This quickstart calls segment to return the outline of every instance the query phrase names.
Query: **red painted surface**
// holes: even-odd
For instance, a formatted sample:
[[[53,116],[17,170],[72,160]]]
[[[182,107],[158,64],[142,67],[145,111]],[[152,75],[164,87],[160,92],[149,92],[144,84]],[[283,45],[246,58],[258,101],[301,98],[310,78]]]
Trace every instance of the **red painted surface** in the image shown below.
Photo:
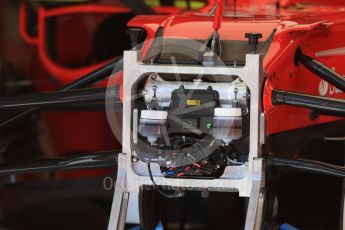
[[[37,15],[37,36],[35,37],[30,35],[27,30],[27,13],[26,4],[21,3],[19,13],[19,29],[20,35],[24,41],[37,47],[38,55],[41,65],[36,68],[35,75],[35,80],[47,82],[37,86],[37,91],[49,91],[56,90],[61,87],[76,80],[103,65],[109,60],[82,67],[72,68],[67,66],[74,62],[84,63],[93,48],[92,36],[82,36],[90,34],[90,28],[94,25],[86,25],[80,20],[70,20],[64,23],[58,24],[55,37],[56,43],[55,49],[56,53],[56,59],[54,60],[50,57],[47,48],[50,41],[47,35],[47,22],[52,18],[56,19],[70,17],[76,17],[87,14],[96,15],[101,22],[103,17],[115,14],[132,13],[131,9],[122,5],[80,4],[47,9],[42,6],[38,8]],[[55,154],[60,155],[71,154],[81,152],[89,152],[116,149],[120,149],[120,145],[114,136],[109,126],[108,121],[104,112],[50,112],[42,114],[47,128],[54,145]],[[175,7],[156,7],[153,11],[163,14],[177,14],[183,11]],[[111,85],[120,85],[120,90],[122,93],[122,73],[119,73],[116,77],[112,78]],[[107,87],[107,81],[103,81],[94,87]],[[77,50],[72,46],[77,43],[79,48]],[[74,33],[74,37],[69,35]]]
[[[77,6],[72,6],[48,10],[43,7],[39,7],[38,12],[38,29],[37,46],[40,60],[41,60],[46,70],[60,82],[64,85],[76,80],[106,63],[106,61],[89,66],[81,68],[68,68],[57,64],[53,61],[51,59],[47,52],[46,21],[51,17],[56,17],[68,15],[73,14],[90,13],[97,14],[99,13],[104,14],[127,13],[131,12],[129,8],[113,7],[98,5],[75,5]]]
[[[263,92],[263,104],[267,120],[267,135],[275,133],[331,121],[337,118],[326,116],[321,116],[315,120],[311,120],[307,110],[288,106],[272,106],[270,97],[271,89],[277,89],[319,95],[321,90],[326,89],[319,78],[301,66],[294,66],[293,59],[296,48],[301,47],[304,53],[315,58],[317,52],[341,47],[345,47],[345,3],[335,0],[330,1],[318,0],[318,4],[308,4],[312,1],[307,0],[301,1],[306,5],[296,5],[296,1],[281,1],[282,8],[278,11],[275,7],[276,0],[264,0],[256,1],[256,5],[246,0],[237,2],[237,17],[233,16],[234,6],[230,0],[227,5],[222,18],[217,20],[216,27],[220,27],[218,22],[223,21],[219,30],[220,39],[246,41],[244,34],[248,32],[258,32],[263,34],[262,40],[266,40],[273,30],[276,30],[272,43],[267,54],[264,59],[264,67],[267,78]],[[166,8],[156,8],[156,12],[182,14],[177,16],[162,15],[158,16],[138,16],[129,22],[127,26],[146,29],[148,35],[142,50],[142,57],[146,56],[158,28],[163,26],[163,34],[165,38],[184,38],[200,40],[206,40],[213,31],[213,17],[207,17],[207,13],[218,0],[210,0],[210,4],[197,12],[183,13],[179,10]],[[55,130],[53,138],[63,152],[93,149],[101,150],[110,143],[113,143],[105,123],[104,115],[97,114],[97,119],[91,114],[76,114],[63,120],[65,115],[59,114],[52,115],[47,119],[51,130]],[[104,13],[129,12],[128,8],[90,6],[81,5],[69,8],[48,10],[41,7],[38,12],[38,37],[31,37],[25,30],[25,11],[21,8],[20,32],[22,37],[29,43],[37,45],[40,59],[45,69],[63,85],[76,79],[100,65],[101,63],[83,68],[73,69],[60,66],[50,59],[45,46],[47,42],[45,27],[46,20],[51,17],[56,17],[60,15],[90,12]],[[345,53],[335,56],[320,56],[316,58],[341,73],[345,73],[345,67],[342,63]],[[326,96],[341,98],[345,98],[344,94],[337,91],[332,86],[328,86]],[[78,124],[73,136],[65,136],[68,131],[60,127],[64,126],[73,129],[73,124]],[[99,138],[91,140],[85,133],[99,133]],[[84,127],[80,122],[85,119],[86,123],[93,123],[88,127]],[[94,122],[99,119],[100,123]]]
[[[73,68],[67,67],[61,63],[84,62],[92,48],[92,36],[65,36],[71,34],[80,35],[89,33],[90,25],[86,28],[84,23],[77,18],[83,14],[87,14],[94,15],[102,20],[102,17],[112,14],[132,12],[129,8],[123,7],[104,6],[93,4],[81,4],[50,9],[39,7],[37,12],[38,16],[37,25],[38,29],[36,37],[30,36],[26,29],[26,11],[25,4],[21,4],[20,8],[19,23],[19,32],[24,41],[32,45],[37,46],[38,56],[40,63],[35,72],[35,78],[39,81],[46,82],[37,86],[37,91],[49,91],[56,90],[69,83],[76,80],[107,62],[97,63],[93,65],[79,68]],[[115,149],[120,149],[120,145],[114,136],[109,126],[105,112],[48,112],[42,114],[54,148],[53,154],[59,155],[72,154],[83,152],[92,152]],[[52,18],[66,18],[66,16],[75,17],[66,24],[56,26],[56,60],[52,60],[47,50],[48,39],[47,36],[47,21]],[[95,87],[104,87],[108,84],[106,80],[99,84]],[[77,42],[78,46],[76,50],[73,45]],[[113,82],[114,85],[119,83]]]
[[[224,0],[217,0],[217,8],[214,16],[213,29],[217,31],[221,28],[223,14],[224,8]]]
[[[267,54],[264,59],[264,69],[267,77],[262,95],[263,104],[267,122],[267,135],[280,132],[332,121],[339,118],[328,116],[321,116],[313,121],[310,117],[309,110],[290,106],[275,106],[271,104],[271,89],[277,89],[316,95],[320,95],[320,91],[325,90],[326,86],[322,84],[320,79],[302,66],[295,66],[293,61],[296,48],[300,47],[304,53],[317,59],[330,67],[334,68],[340,73],[345,73],[345,67],[343,63],[345,52],[339,55],[315,57],[318,52],[341,47],[345,47],[345,3],[336,0],[329,4],[323,1],[324,5],[316,4],[311,4],[295,7],[293,2],[285,2],[285,7],[277,11],[273,4],[265,5],[271,1],[260,1],[255,7],[239,3],[237,17],[233,17],[231,9],[224,13],[222,26],[219,31],[221,40],[245,40],[245,32],[256,32],[264,34],[262,40],[266,40],[273,30],[276,30],[272,43]],[[207,17],[206,14],[201,15],[192,13],[178,16],[159,16],[155,17],[139,16],[129,22],[129,27],[140,27],[147,31],[148,39],[143,48],[143,56],[147,53],[151,45],[151,41],[159,26],[163,26],[163,37],[168,38],[178,38],[204,40],[209,37],[213,29],[212,24],[213,18]],[[345,98],[344,94],[329,84],[326,96],[337,98]]]

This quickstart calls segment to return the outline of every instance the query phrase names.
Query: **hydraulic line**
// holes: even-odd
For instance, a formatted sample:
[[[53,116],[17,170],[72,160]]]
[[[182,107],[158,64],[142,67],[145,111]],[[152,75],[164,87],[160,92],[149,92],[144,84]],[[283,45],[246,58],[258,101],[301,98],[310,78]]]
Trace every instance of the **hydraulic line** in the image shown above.
[[[62,170],[73,170],[90,169],[103,168],[116,167],[117,163],[117,157],[120,151],[107,151],[105,152],[87,153],[71,156],[52,159],[44,159],[27,161],[13,162],[4,162],[0,163],[0,176],[5,176],[18,174],[33,173],[41,173],[52,172]]]
[[[339,116],[345,116],[345,100],[329,98],[310,95],[291,92],[276,90],[272,90],[272,97],[271,95],[272,104],[277,105],[282,105],[282,104],[294,106],[311,109],[323,114]]]
[[[61,91],[66,91],[74,89],[78,89],[89,86],[107,78],[113,74],[111,73],[114,73],[119,72],[122,68],[122,66],[123,62],[121,58],[120,60],[113,61],[95,70],[81,78],[62,88]],[[39,110],[39,105],[38,107],[30,108],[20,112],[14,115],[10,118],[0,123],[0,129],[3,129],[24,118],[31,115]]]
[[[40,93],[31,95],[19,96],[12,96],[0,98],[0,111],[24,109],[36,107],[40,107],[41,110],[47,107],[58,107],[71,105],[75,105],[79,103],[89,103],[102,102],[104,103],[107,90],[106,88],[96,88],[94,89],[87,89],[64,91],[60,91],[44,93]]]
[[[339,166],[317,161],[302,159],[291,159],[285,158],[273,157],[269,156],[271,157],[267,157],[267,165],[269,166],[273,166],[286,167],[295,170],[321,174],[345,178],[345,167],[343,166]]]
[[[81,78],[69,84],[61,89],[63,91],[67,91],[73,89],[78,89],[89,86],[105,79],[109,77],[113,74],[118,72],[122,70],[123,62],[122,58],[119,60],[113,61],[95,70]]]
[[[337,88],[345,92],[345,78],[340,74],[318,61],[302,53],[301,49],[297,49],[295,56],[295,64],[301,63],[304,66],[312,72],[324,80],[333,85]]]
[[[39,111],[42,112],[83,112],[88,111],[86,112],[95,111],[103,111],[110,106],[115,110],[113,111],[117,111],[121,112],[123,108],[122,103],[119,101],[112,101],[110,102],[106,100],[104,103],[104,101],[94,102],[80,102],[68,104],[49,106],[44,107],[44,108],[40,107]]]

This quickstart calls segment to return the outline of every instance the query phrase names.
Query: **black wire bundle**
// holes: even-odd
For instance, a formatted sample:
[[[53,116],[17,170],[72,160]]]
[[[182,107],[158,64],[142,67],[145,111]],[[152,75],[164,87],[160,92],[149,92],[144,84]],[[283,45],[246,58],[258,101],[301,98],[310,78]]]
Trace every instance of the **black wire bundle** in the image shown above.
[[[151,169],[150,162],[148,164],[148,170],[151,181],[152,182],[155,189],[163,196],[167,198],[180,198],[184,196],[184,192],[175,191],[173,194],[168,194],[166,193],[158,187],[158,186],[155,182],[153,178]]]

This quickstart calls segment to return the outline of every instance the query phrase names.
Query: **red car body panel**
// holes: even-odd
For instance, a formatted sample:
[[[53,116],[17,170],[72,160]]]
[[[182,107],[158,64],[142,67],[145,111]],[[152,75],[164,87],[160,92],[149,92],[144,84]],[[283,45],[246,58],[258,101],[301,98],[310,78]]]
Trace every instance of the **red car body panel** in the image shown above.
[[[96,4],[81,4],[50,9],[39,7],[37,14],[37,37],[32,37],[27,31],[27,12],[25,4],[21,4],[19,15],[19,32],[24,41],[37,47],[37,57],[40,61],[39,65],[36,67],[35,78],[38,82],[45,82],[42,84],[38,84],[36,89],[41,92],[56,90],[61,87],[76,80],[101,66],[110,60],[103,61],[95,64],[77,68],[72,68],[64,66],[51,58],[48,52],[47,23],[49,19],[70,16],[76,16],[84,14],[90,14],[100,16],[105,16],[115,14],[131,13],[131,9],[123,6],[108,6]],[[48,112],[42,114],[47,130],[52,141],[54,151],[48,153],[51,155],[62,155],[83,152],[91,152],[118,149],[120,145],[114,136],[108,122],[105,112]],[[64,48],[56,47],[56,57],[66,63],[70,61],[85,60],[85,54],[89,52],[92,48],[92,37],[82,37],[76,36],[72,41],[66,40],[66,34],[87,34],[79,20],[77,18],[68,24],[57,28],[55,40],[57,44],[62,44]],[[76,39],[81,43],[82,50],[72,49]],[[104,81],[96,87],[104,87],[108,83]]]
[[[275,5],[276,1],[263,0],[252,6],[250,1],[242,1],[238,2],[236,18],[234,14],[234,8],[233,3],[226,4],[227,10],[224,14],[222,25],[219,31],[222,40],[230,40],[245,41],[244,33],[249,32],[258,32],[263,34],[262,40],[266,40],[276,29],[271,45],[264,59],[264,66],[266,78],[262,99],[267,121],[267,135],[332,121],[339,118],[328,116],[321,116],[316,119],[310,119],[309,110],[287,106],[275,106],[271,104],[271,89],[277,89],[310,94],[326,96],[341,98],[345,98],[343,93],[322,81],[316,76],[301,66],[295,66],[293,61],[296,48],[301,47],[304,53],[317,59],[341,73],[345,73],[345,67],[341,61],[345,53],[334,55],[317,55],[325,51],[345,47],[345,40],[342,36],[345,32],[345,6],[342,2],[334,0],[330,2],[319,1],[320,4],[308,4],[315,1],[301,1],[307,5],[299,6],[293,1],[281,1],[282,9],[276,10]],[[48,125],[53,134],[53,139],[62,152],[71,152],[82,150],[107,149],[113,146],[112,137],[106,123],[105,115],[100,113],[92,113],[82,116],[78,113],[66,115],[61,114],[47,115]],[[146,56],[159,26],[163,27],[163,37],[168,38],[185,38],[197,40],[206,40],[213,31],[213,17],[207,17],[208,12],[216,1],[210,1],[209,5],[196,12],[190,12],[177,16],[162,15],[152,16],[137,16],[128,23],[129,27],[144,28],[148,35],[142,50],[142,57]],[[21,36],[30,44],[37,45],[39,57],[46,71],[64,85],[78,78],[96,68],[103,63],[78,69],[71,69],[60,66],[50,59],[46,51],[45,22],[49,17],[56,17],[60,15],[90,12],[105,13],[125,13],[130,12],[129,8],[92,5],[79,5],[48,10],[41,7],[38,12],[38,37],[32,37],[25,32],[25,8],[20,9],[20,28]],[[69,122],[71,127],[80,127],[73,131],[69,130],[69,134],[73,133],[73,141],[61,128],[62,120],[64,125]],[[84,137],[89,132],[98,133],[106,138],[95,139]],[[88,128],[80,129],[85,123],[91,124]],[[162,7],[156,10],[164,12],[167,7]],[[168,13],[181,13],[181,10],[176,10]]]
[[[345,98],[345,94],[334,87],[327,84],[329,90],[325,90],[325,82],[302,66],[294,66],[294,57],[296,49],[300,47],[306,55],[314,57],[340,73],[345,73],[345,66],[343,60],[345,52],[335,55],[320,55],[325,51],[345,47],[345,9],[328,5],[306,5],[303,9],[293,8],[282,8],[278,13],[274,7],[270,11],[262,5],[258,4],[257,9],[253,14],[248,6],[239,6],[238,13],[242,17],[233,17],[230,12],[223,14],[232,16],[223,16],[223,23],[219,32],[221,40],[229,40],[246,41],[245,32],[257,32],[263,35],[262,42],[276,29],[271,45],[264,59],[264,67],[266,78],[262,96],[263,106],[266,117],[266,136],[276,133],[333,121],[339,118],[328,116],[320,116],[315,119],[310,118],[309,110],[290,106],[274,106],[271,102],[271,89],[276,89],[337,98]],[[144,45],[142,53],[143,57],[147,54],[158,27],[163,26],[163,38],[180,38],[198,40],[206,40],[213,31],[213,18],[195,13],[178,16],[138,16],[128,23],[128,27],[137,27],[145,29],[148,35],[147,41]],[[267,11],[271,13],[266,15]]]
[[[47,24],[50,19],[69,16],[79,16],[85,14],[97,15],[101,17],[117,14],[125,14],[132,13],[132,10],[124,5],[119,4],[115,5],[89,4],[78,4],[48,9],[42,6],[38,7],[37,16],[37,36],[30,35],[27,30],[27,13],[26,4],[22,3],[19,10],[19,31],[23,40],[29,44],[37,47],[37,53],[40,63],[36,69],[35,77],[37,81],[46,81],[50,78],[53,78],[54,84],[50,83],[39,84],[36,88],[42,92],[55,90],[76,80],[110,61],[106,60],[101,62],[76,68],[67,67],[61,64],[62,62],[67,64],[76,60],[84,60],[87,55],[92,49],[92,38],[80,36],[88,33],[87,28],[77,20],[73,23],[68,23],[57,29],[55,38],[58,43],[63,44],[63,47],[56,47],[56,55],[60,62],[52,59],[49,54],[47,48],[50,41],[47,35]],[[120,145],[115,138],[109,125],[105,112],[50,112],[42,114],[48,131],[53,143],[55,151],[50,154],[57,155],[62,155],[80,152],[87,152],[100,151],[112,149],[119,149]],[[154,7],[154,11],[160,14],[180,14],[184,9],[173,7],[162,7]],[[117,86],[122,79],[121,72],[118,78],[113,84]],[[76,42],[83,47],[76,51],[73,46]],[[108,83],[104,81],[94,87],[105,87]],[[71,41],[65,36],[72,33],[75,34]]]
[[[132,11],[126,7],[119,7],[99,5],[95,4],[79,5],[57,8],[50,9],[46,9],[43,7],[39,7],[37,12],[38,16],[37,25],[38,28],[37,37],[33,37],[28,34],[26,30],[26,13],[25,6],[26,5],[22,4],[20,10],[20,17],[19,30],[23,39],[24,39],[29,43],[37,46],[39,58],[43,65],[46,70],[63,85],[65,85],[74,81],[103,65],[108,61],[101,62],[93,65],[80,68],[69,68],[62,66],[51,60],[50,56],[47,52],[47,39],[46,22],[51,18],[72,15],[84,14],[88,13],[97,14],[104,14],[108,15],[113,14],[118,14],[129,13]]]

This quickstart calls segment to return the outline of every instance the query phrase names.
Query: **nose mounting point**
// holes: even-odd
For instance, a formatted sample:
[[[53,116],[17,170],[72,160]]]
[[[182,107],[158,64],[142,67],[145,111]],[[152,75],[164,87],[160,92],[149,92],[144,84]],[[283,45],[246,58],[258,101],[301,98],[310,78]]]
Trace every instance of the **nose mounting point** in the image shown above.
[[[245,36],[248,40],[248,43],[250,47],[251,53],[255,54],[256,52],[257,54],[257,46],[259,42],[259,39],[262,38],[262,34],[260,33],[246,33]]]

